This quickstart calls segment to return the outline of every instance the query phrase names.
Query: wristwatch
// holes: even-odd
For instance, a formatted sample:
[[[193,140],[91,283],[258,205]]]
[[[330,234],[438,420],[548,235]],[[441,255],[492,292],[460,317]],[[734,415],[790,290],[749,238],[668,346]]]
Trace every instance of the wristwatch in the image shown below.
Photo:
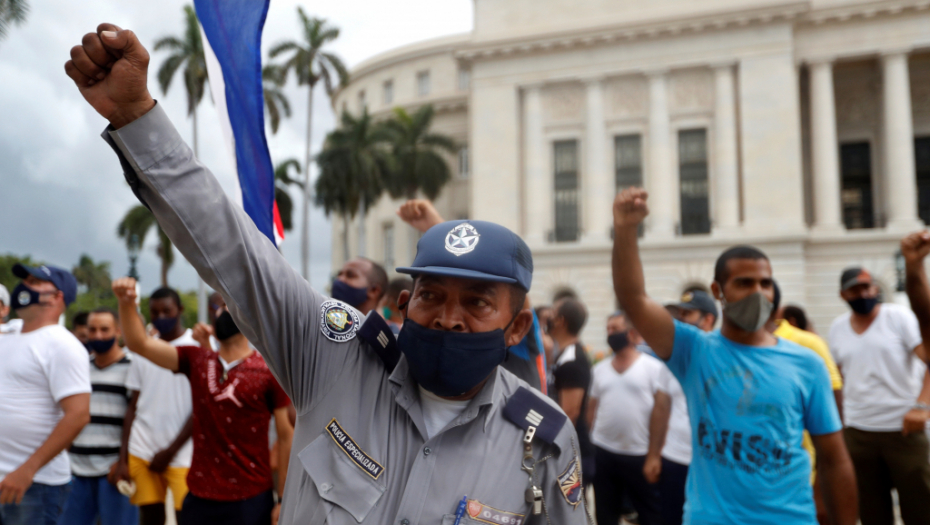
[[[930,411],[930,404],[928,404],[917,402],[911,409],[925,411]]]

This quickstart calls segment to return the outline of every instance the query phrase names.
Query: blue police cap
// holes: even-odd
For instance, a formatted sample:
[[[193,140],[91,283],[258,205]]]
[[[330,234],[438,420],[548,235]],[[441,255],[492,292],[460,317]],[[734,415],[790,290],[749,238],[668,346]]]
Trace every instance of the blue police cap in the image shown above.
[[[486,221],[457,220],[445,222],[431,227],[419,240],[415,259],[410,267],[395,268],[397,272],[412,275],[436,275],[515,284],[528,291],[531,285],[533,268],[532,255],[527,245],[521,238],[505,227]]]
[[[17,278],[24,279],[30,275],[42,280],[51,282],[55,285],[57,289],[63,293],[63,298],[66,306],[71,304],[76,299],[77,291],[77,283],[75,277],[68,271],[57,267],[44,265],[32,267],[18,263],[12,267],[12,272]]]

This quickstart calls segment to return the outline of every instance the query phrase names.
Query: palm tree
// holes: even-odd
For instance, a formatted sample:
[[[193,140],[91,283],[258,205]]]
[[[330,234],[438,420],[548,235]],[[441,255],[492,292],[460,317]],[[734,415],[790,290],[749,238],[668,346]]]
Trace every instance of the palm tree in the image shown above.
[[[262,71],[263,91],[264,103],[268,112],[270,125],[274,135],[278,130],[282,115],[287,118],[290,118],[291,114],[290,104],[282,89],[284,83],[286,71],[279,65],[270,64],[263,67]]]
[[[307,128],[305,153],[303,223],[301,239],[301,248],[302,274],[309,279],[309,209],[312,198],[312,186],[310,182],[311,142],[313,95],[315,86],[322,80],[327,93],[331,98],[339,85],[345,85],[348,80],[348,73],[341,59],[334,54],[323,50],[324,46],[339,37],[339,29],[328,24],[324,19],[308,17],[300,6],[298,9],[303,35],[302,41],[290,41],[277,44],[269,52],[271,59],[286,53],[292,53],[282,66],[285,71],[285,80],[288,71],[294,70],[299,85],[308,85]]]
[[[21,25],[25,22],[26,17],[29,11],[29,7],[26,0],[0,0],[0,41],[6,36],[8,27],[14,24]]]
[[[95,305],[99,305],[103,297],[112,297],[110,267],[110,262],[102,262],[96,263],[88,254],[82,254],[77,265],[72,268],[72,274],[80,285],[86,288],[87,292],[93,294]]]
[[[162,92],[167,95],[168,90],[176,72],[184,65],[184,78],[188,104],[188,115],[192,116],[193,124],[193,148],[195,156],[198,156],[197,123],[197,108],[203,97],[205,90],[205,85],[208,79],[203,46],[199,25],[196,13],[191,5],[185,5],[183,9],[185,14],[185,26],[182,37],[168,36],[159,39],[155,44],[154,51],[166,49],[172,52],[158,70],[157,78]]]
[[[297,159],[291,158],[280,163],[276,166],[274,171],[275,185],[275,200],[277,203],[283,227],[285,231],[291,231],[293,227],[293,202],[287,189],[291,185],[295,185],[303,191],[303,182],[290,176],[290,171],[293,167],[298,175],[301,170],[300,164]]]
[[[365,255],[365,215],[383,193],[386,179],[391,173],[391,159],[388,148],[389,135],[383,124],[376,124],[366,109],[357,118],[346,112],[342,113],[340,127],[328,135],[322,151],[317,158],[321,172],[316,185],[319,202],[327,213],[333,209],[340,210],[346,222],[344,242],[347,236],[348,220],[359,214],[359,255]]]
[[[384,123],[390,138],[395,169],[389,178],[387,189],[393,198],[405,197],[409,199],[415,198],[418,191],[422,191],[425,196],[431,200],[436,198],[443,187],[451,178],[449,166],[440,152],[455,153],[458,148],[452,138],[442,134],[430,132],[434,111],[432,105],[425,105],[412,114],[401,108],[395,108],[393,116]]]
[[[145,237],[153,227],[157,230],[159,241],[157,252],[161,260],[161,286],[168,286],[168,271],[175,260],[171,241],[158,225],[154,216],[148,208],[142,205],[137,205],[129,210],[119,224],[117,232],[119,238],[125,239],[128,250],[134,233],[137,237],[139,246],[144,245]]]

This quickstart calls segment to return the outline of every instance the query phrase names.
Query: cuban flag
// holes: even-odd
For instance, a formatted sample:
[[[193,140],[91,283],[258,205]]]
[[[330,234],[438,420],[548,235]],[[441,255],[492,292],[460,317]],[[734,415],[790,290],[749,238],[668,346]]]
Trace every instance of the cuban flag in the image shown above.
[[[195,9],[201,25],[209,83],[225,139],[238,173],[240,203],[259,229],[277,246],[284,240],[284,230],[274,198],[275,194],[274,173],[265,134],[263,91],[261,73],[261,36],[270,0],[194,0]]]

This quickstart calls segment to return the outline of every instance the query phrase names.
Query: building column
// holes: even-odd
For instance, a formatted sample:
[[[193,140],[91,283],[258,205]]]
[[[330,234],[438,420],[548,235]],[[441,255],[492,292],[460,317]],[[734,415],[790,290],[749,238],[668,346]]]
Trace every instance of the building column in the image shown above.
[[[669,238],[675,235],[676,212],[675,205],[677,201],[678,183],[674,175],[671,159],[672,149],[668,105],[667,71],[649,73],[649,106],[648,157],[649,161],[646,185],[649,191],[650,220],[648,232],[650,237],[661,238]]]
[[[583,178],[584,204],[583,240],[589,240],[595,242],[608,241],[612,221],[612,197],[616,192],[607,161],[607,143],[604,105],[603,82],[599,79],[592,79],[586,83],[586,108],[585,161],[582,165]]]
[[[733,64],[718,65],[715,69],[715,158],[714,174],[715,177],[713,203],[716,213],[716,222],[713,229],[713,233],[731,232],[739,227],[739,189],[735,97],[735,90]]]
[[[822,231],[837,231],[843,228],[840,203],[841,189],[839,158],[839,149],[835,107],[832,62],[826,60],[810,63],[810,100],[813,192],[813,201],[814,229]]]
[[[919,225],[917,213],[917,198],[912,116],[907,52],[899,51],[882,55],[883,81],[883,130],[885,191],[885,211],[888,229],[912,229]]]
[[[525,238],[528,244],[537,245],[545,243],[547,239],[547,233],[553,226],[553,182],[547,171],[547,154],[544,133],[541,85],[524,87],[523,108],[525,189],[526,203]]]

